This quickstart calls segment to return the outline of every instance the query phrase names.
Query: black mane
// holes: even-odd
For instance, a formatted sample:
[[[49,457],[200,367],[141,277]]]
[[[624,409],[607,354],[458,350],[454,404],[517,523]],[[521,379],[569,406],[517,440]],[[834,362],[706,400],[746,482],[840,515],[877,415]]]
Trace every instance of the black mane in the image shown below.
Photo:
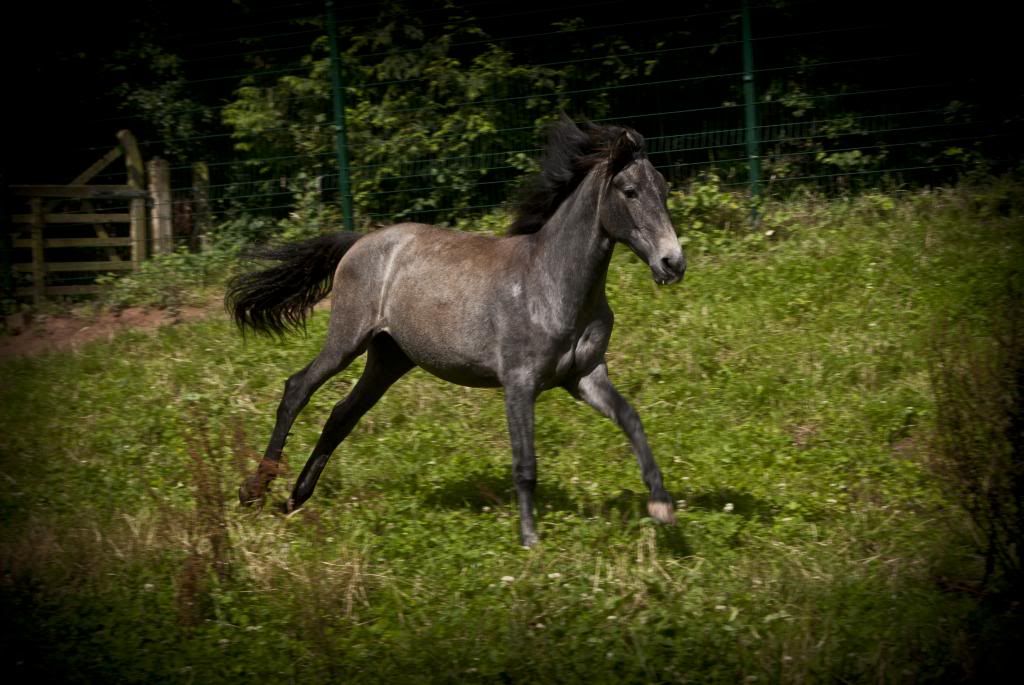
[[[560,121],[551,125],[548,132],[548,141],[540,161],[541,171],[526,184],[515,207],[515,219],[508,231],[509,235],[536,233],[555,212],[559,206],[576,188],[593,167],[603,161],[611,162],[609,169],[616,172],[643,152],[644,139],[634,129],[612,125],[600,125],[587,122],[579,126],[564,115]],[[612,159],[613,155],[617,157],[624,155],[629,159]]]

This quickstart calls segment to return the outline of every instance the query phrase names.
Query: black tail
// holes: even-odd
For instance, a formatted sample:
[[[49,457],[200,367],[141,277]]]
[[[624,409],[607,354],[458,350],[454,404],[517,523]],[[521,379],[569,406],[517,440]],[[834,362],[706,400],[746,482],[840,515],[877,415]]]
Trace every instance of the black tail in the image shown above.
[[[257,333],[283,335],[290,330],[304,329],[309,310],[330,292],[335,269],[344,255],[362,235],[351,232],[341,232],[300,242],[269,245],[253,249],[246,253],[248,258],[280,262],[274,266],[234,276],[228,283],[225,298],[225,305],[242,331],[249,329]]]

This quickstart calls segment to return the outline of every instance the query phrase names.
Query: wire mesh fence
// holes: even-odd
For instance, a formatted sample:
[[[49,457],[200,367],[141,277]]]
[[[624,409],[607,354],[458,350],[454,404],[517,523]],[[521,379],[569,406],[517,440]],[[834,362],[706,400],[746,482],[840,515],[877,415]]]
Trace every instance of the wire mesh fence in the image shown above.
[[[423,34],[420,39],[353,49],[354,37],[365,36],[400,15],[378,3],[342,3],[338,19],[346,66],[390,59],[425,60],[424,75],[384,79],[360,67],[345,68],[353,179],[360,223],[406,219],[450,221],[456,213],[497,207],[505,202],[539,150],[542,124],[556,112],[632,125],[646,135],[650,158],[677,186],[712,170],[729,186],[741,189],[747,180],[746,141],[751,132],[743,124],[740,5],[729,4],[685,12],[664,4],[641,15],[630,2],[535,6],[512,10],[502,2],[465,2],[461,7],[443,3],[399,6],[403,21]],[[885,28],[886,16],[862,17],[875,23],[857,23],[805,3],[752,4],[756,126],[766,183],[776,188],[813,181],[827,188],[872,183],[883,177],[914,183],[944,181],[978,154],[990,160],[1001,139],[1009,136],[960,90],[963,85],[926,62],[935,56]],[[180,57],[181,87],[203,89],[191,111],[207,119],[207,127],[192,135],[143,138],[144,155],[172,156],[176,195],[191,193],[191,163],[204,160],[211,169],[210,195],[218,212],[287,213],[299,189],[318,191],[324,201],[335,201],[339,183],[333,137],[323,4],[295,2],[253,5],[246,22],[171,36],[167,50]],[[300,138],[315,149],[298,150],[279,140],[259,151],[222,117],[243,87],[270,97],[288,78],[307,81],[308,94],[287,93],[287,108],[303,110],[303,120],[262,127],[258,136]],[[429,71],[439,53],[462,68],[497,48],[508,59],[508,69],[531,68],[551,77],[546,89],[533,82],[491,78],[480,91],[435,98],[437,74]],[[469,124],[427,134],[433,148],[381,160],[365,151],[386,141],[396,149],[417,147],[425,135],[405,124],[410,116],[447,124],[446,112],[502,126],[475,131]],[[397,86],[414,96],[383,102],[378,95]],[[363,107],[375,109],[368,125]],[[416,200],[432,193],[428,206]]]
[[[501,207],[509,201],[540,150],[544,125],[563,111],[575,118],[631,125],[644,135],[650,159],[677,189],[711,173],[727,190],[749,191],[749,140],[756,138],[765,193],[784,193],[810,184],[824,192],[848,192],[881,184],[919,185],[947,182],[973,167],[1004,168],[1017,163],[1019,116],[1007,114],[1007,99],[970,73],[974,63],[935,50],[946,34],[907,30],[915,24],[879,6],[840,14],[826,4],[802,0],[749,3],[752,101],[745,100],[741,1],[675,4],[608,1],[587,3],[423,2],[339,2],[336,7],[340,64],[331,64],[324,3],[269,1],[220,4],[221,22],[172,21],[166,36],[142,36],[129,48],[149,62],[125,72],[118,113],[91,119],[84,131],[135,130],[144,157],[169,158],[177,243],[194,249],[198,244],[195,207],[197,162],[207,170],[202,191],[215,223],[241,222],[245,239],[261,239],[275,222],[299,210],[326,210],[328,220],[339,220],[339,172],[330,75],[337,66],[343,85],[355,224],[366,227],[402,220],[448,223]],[[102,137],[80,147],[83,157],[110,146]],[[117,172],[109,172],[97,182],[116,182]],[[747,106],[756,110],[753,123],[743,117]]]

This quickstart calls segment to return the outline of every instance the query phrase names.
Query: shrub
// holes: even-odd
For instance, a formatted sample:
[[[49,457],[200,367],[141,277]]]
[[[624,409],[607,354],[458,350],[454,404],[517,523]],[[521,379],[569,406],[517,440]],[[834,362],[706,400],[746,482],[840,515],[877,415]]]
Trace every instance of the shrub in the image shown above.
[[[176,310],[184,306],[201,304],[203,297],[203,290],[220,282],[232,257],[232,253],[223,249],[194,255],[183,249],[173,253],[156,256],[142,263],[138,271],[119,277],[111,273],[97,277],[97,284],[111,286],[102,297],[101,303],[113,309],[121,309],[133,306]]]
[[[671,193],[669,200],[669,211],[676,226],[685,231],[712,231],[741,232],[750,227],[751,205],[742,194],[723,190],[720,178],[712,172],[703,175],[697,180],[693,182],[681,193]]]
[[[985,584],[993,589],[1020,589],[1024,540],[1024,371],[1024,308],[1020,287],[1012,287],[993,324],[993,335],[989,338],[967,336],[963,326],[949,326],[936,338],[938,346],[931,369],[931,382],[935,394],[937,423],[934,442],[938,470],[958,503],[968,513],[975,541],[985,560]]]

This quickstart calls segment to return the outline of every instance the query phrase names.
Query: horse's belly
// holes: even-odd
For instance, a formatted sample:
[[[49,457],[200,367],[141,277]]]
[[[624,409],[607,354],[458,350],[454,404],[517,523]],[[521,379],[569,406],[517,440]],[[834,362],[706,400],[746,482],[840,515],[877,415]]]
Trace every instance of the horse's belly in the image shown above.
[[[482,349],[464,348],[456,344],[441,331],[435,331],[432,336],[410,335],[406,332],[396,330],[389,332],[409,358],[416,364],[430,373],[448,382],[471,387],[495,387],[500,385],[497,372]]]
[[[417,362],[419,366],[442,380],[467,387],[497,387],[501,385],[496,375],[484,370],[471,369],[464,366],[448,366],[429,363]]]

